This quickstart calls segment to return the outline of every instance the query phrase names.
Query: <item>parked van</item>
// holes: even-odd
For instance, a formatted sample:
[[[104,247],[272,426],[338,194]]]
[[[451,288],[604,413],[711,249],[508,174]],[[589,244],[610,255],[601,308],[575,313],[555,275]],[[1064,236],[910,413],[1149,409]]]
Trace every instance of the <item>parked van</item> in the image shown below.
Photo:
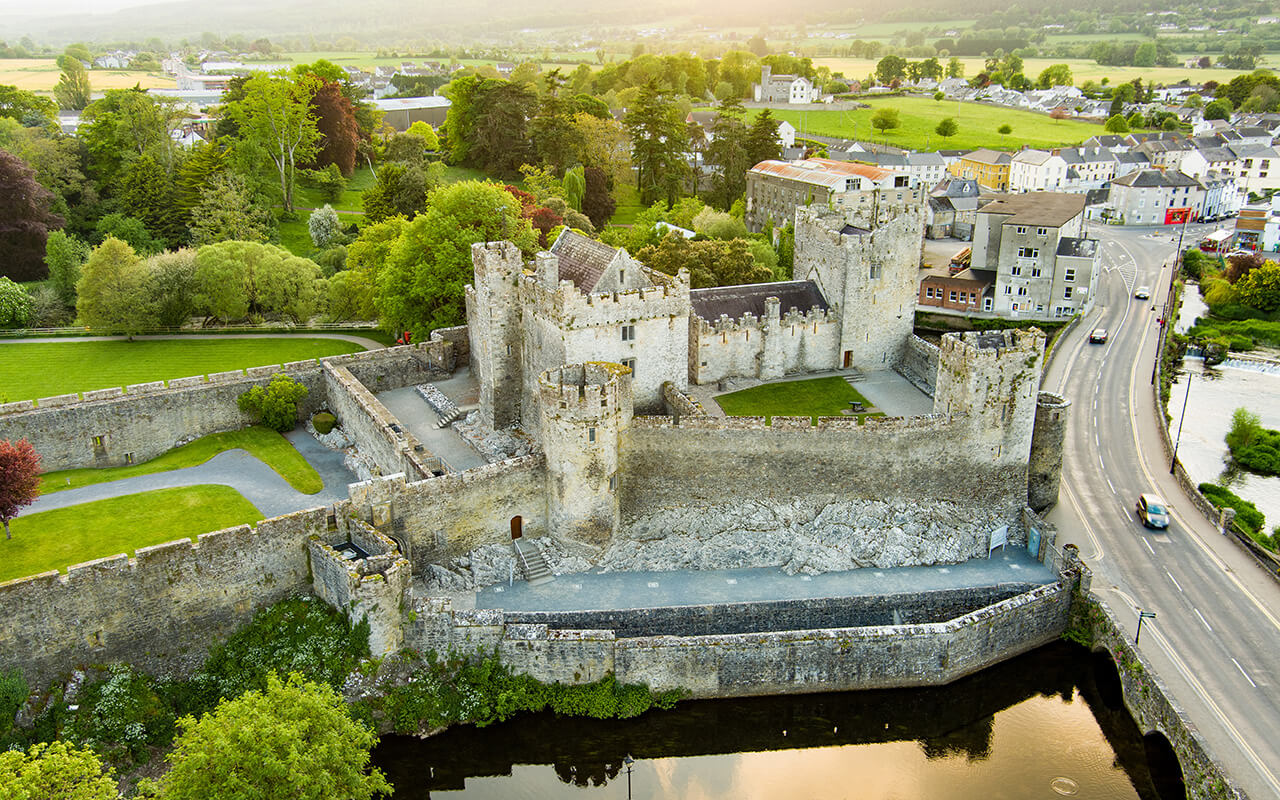
[[[1136,504],[1136,514],[1147,528],[1167,529],[1170,521],[1168,505],[1157,494],[1141,494]]]

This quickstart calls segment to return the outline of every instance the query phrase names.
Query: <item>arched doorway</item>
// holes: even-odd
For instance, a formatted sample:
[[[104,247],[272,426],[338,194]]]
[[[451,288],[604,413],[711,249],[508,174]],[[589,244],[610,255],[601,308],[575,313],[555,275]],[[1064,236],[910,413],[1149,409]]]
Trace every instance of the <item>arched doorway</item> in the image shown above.
[[[521,515],[516,515],[511,518],[510,523],[511,537],[513,541],[522,537],[522,527],[523,521]]]

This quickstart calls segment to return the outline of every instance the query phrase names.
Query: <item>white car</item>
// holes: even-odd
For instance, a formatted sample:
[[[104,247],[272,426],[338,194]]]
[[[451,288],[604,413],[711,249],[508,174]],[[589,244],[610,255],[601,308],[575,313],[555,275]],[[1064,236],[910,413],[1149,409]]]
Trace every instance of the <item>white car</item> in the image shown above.
[[[1104,328],[1096,328],[1091,333],[1089,337],[1089,342],[1093,344],[1101,344],[1106,343],[1108,336],[1108,331]]]
[[[1150,299],[1151,296],[1149,287],[1145,286],[1138,286],[1134,292],[1134,298],[1144,300]]]

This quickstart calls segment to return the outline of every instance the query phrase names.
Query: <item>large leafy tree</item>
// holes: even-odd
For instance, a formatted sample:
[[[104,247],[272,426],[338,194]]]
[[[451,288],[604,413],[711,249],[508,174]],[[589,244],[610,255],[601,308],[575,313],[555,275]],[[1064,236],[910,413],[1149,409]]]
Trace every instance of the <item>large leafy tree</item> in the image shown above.
[[[76,285],[80,277],[82,267],[89,257],[90,250],[87,244],[73,235],[62,231],[53,231],[47,236],[45,260],[51,284],[64,304],[68,306],[74,305],[76,296]]]
[[[143,261],[127,243],[109,236],[103,243],[93,250],[83,267],[81,277],[77,284],[77,311],[81,322],[89,327],[111,333],[136,334],[154,324],[147,281],[148,271]]]
[[[10,85],[0,85],[0,117],[7,117],[29,127],[49,127],[55,123],[57,107],[53,102],[46,98]]]
[[[463,323],[465,315],[463,289],[472,277],[471,245],[478,242],[509,240],[531,255],[537,247],[537,238],[528,221],[521,218],[521,204],[513,195],[497,184],[467,181],[443,187],[432,193],[426,210],[405,226],[388,250],[385,263],[378,274],[376,302],[383,325],[390,330],[412,330],[418,339],[434,329]]]
[[[613,215],[616,209],[616,202],[609,191],[605,173],[597,167],[586,167],[584,171],[585,186],[582,202],[582,210],[597,230],[603,229],[604,226]]]
[[[67,53],[57,58],[57,64],[62,71],[58,82],[54,88],[54,95],[60,107],[64,109],[79,110],[85,109],[91,101],[91,91],[88,73],[80,59]]]
[[[531,148],[527,124],[536,107],[537,97],[531,88],[516,82],[487,79],[478,89],[476,96],[470,163],[495,175],[515,175],[521,165],[531,160]]]
[[[310,162],[314,158],[321,136],[310,103],[317,80],[314,76],[305,75],[292,80],[282,75],[258,74],[244,83],[244,98],[227,104],[226,112],[238,125],[240,137],[268,158],[278,174],[284,210],[290,213],[294,210],[294,191],[299,164]]]
[[[443,182],[444,167],[438,163],[420,165],[408,162],[394,162],[383,165],[378,171],[375,184],[362,194],[362,204],[367,222],[379,222],[395,216],[402,216],[410,220],[425,208],[430,192]]]
[[[305,682],[296,676],[284,683],[272,674],[265,691],[254,691],[220,704],[217,709],[197,720],[188,716],[179,722],[181,731],[168,758],[173,767],[159,785],[160,800],[204,800],[213,796],[225,800],[261,800],[265,798],[289,798],[293,800],[367,800],[392,789],[381,771],[369,768],[370,750],[378,742],[374,732],[349,717],[342,697],[329,687]]]
[[[287,250],[268,244],[239,241],[225,241],[200,248],[196,257],[195,306],[199,311],[225,321],[243,319],[251,313],[284,315],[297,323],[315,314],[317,301],[324,283],[320,267],[311,260],[295,256]]]
[[[745,194],[746,173],[753,165],[748,148],[748,129],[744,122],[744,110],[740,100],[735,97],[721,102],[712,130],[712,137],[707,147],[706,158],[708,163],[718,168],[713,179],[713,200],[721,208],[727,210],[739,198]]]
[[[118,184],[120,176],[135,159],[149,155],[169,173],[175,168],[178,158],[177,147],[171,134],[186,116],[186,112],[175,99],[153,96],[140,89],[108,90],[103,98],[93,102],[85,109],[77,135],[85,144],[95,178],[106,195]]]
[[[30,324],[34,311],[34,304],[32,298],[23,287],[6,277],[0,277],[0,328],[9,328],[24,327]]]
[[[90,748],[81,749],[60,741],[34,744],[26,753],[19,750],[0,751],[0,795],[11,800],[44,800],[49,797],[64,800],[116,800],[120,797],[113,773],[104,767],[97,755]]]
[[[1268,260],[1261,266],[1250,271],[1236,282],[1237,295],[1240,301],[1244,304],[1265,312],[1273,312],[1280,309],[1280,264]]]
[[[544,89],[539,110],[530,125],[534,151],[544,164],[548,164],[556,174],[561,174],[577,160],[577,153],[583,148],[577,139],[582,133],[575,125],[573,116],[576,110],[573,102],[563,97],[565,79],[556,68],[544,76]]]
[[[175,189],[172,175],[149,154],[135,159],[123,173],[118,192],[118,204],[124,213],[140,220],[154,237],[170,245],[175,245],[186,240],[187,234],[187,220],[175,203]]]
[[[649,245],[639,251],[637,258],[645,265],[671,275],[676,275],[681,268],[689,270],[692,288],[699,288],[767,282],[774,279],[772,271],[767,267],[758,265],[746,240],[736,239],[728,241],[707,240],[693,241],[671,233],[656,245]]]
[[[195,296],[196,250],[191,248],[184,248],[154,255],[146,259],[145,265],[147,270],[146,287],[151,310],[158,325],[169,327],[178,327],[186,323],[195,312]]]
[[[572,118],[577,134],[574,141],[581,147],[576,158],[585,166],[598,168],[605,175],[607,188],[612,189],[630,180],[632,166],[631,139],[626,128],[611,116],[602,117],[586,112],[579,112]]]
[[[54,199],[51,207],[54,212],[69,219],[70,224],[92,215],[97,203],[98,195],[96,188],[84,173],[81,141],[77,138],[49,132],[46,128],[23,127],[19,122],[0,116],[0,147],[15,155],[34,170],[36,180],[53,193]]]
[[[36,280],[45,276],[44,257],[47,236],[50,231],[61,227],[64,220],[50,210],[54,198],[51,192],[37,181],[34,170],[20,159],[7,151],[0,149],[0,275],[20,281]]]
[[[40,495],[40,458],[26,438],[16,441],[0,440],[0,519],[5,529],[6,539],[11,539],[10,521],[18,515],[22,508],[34,502]]]
[[[632,137],[633,160],[637,167],[637,179],[642,203],[648,205],[661,198],[670,205],[680,195],[688,169],[685,154],[688,148],[688,137],[682,116],[672,99],[661,91],[656,81],[650,81],[639,92],[632,108],[626,116],[625,124]]]
[[[273,222],[269,211],[258,203],[248,188],[244,179],[235,172],[216,175],[200,193],[200,198],[196,206],[192,209],[190,234],[192,245],[199,246],[230,240],[265,242],[271,238]]]
[[[349,98],[343,94],[342,85],[334,81],[324,81],[316,89],[311,99],[312,109],[320,136],[319,148],[315,160],[316,165],[322,168],[332,164],[336,165],[344,177],[350,177],[354,172],[360,135],[360,128],[355,116],[354,108]]]

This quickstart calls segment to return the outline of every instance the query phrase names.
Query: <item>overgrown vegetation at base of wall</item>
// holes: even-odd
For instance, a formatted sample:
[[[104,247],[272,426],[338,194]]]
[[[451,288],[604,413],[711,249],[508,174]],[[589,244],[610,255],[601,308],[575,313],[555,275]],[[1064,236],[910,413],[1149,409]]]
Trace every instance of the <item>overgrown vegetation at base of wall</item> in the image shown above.
[[[1191,338],[1213,340],[1225,337],[1230,350],[1239,351],[1248,351],[1259,345],[1275,347],[1280,347],[1280,321],[1271,321],[1255,319],[1235,320],[1212,316],[1198,318],[1193,327],[1188,330],[1187,335]]]
[[[1271,549],[1276,549],[1277,543],[1274,536],[1268,536],[1265,532],[1265,516],[1253,503],[1238,496],[1226,488],[1212,483],[1201,483],[1198,487],[1199,491],[1215,506],[1221,509],[1226,508],[1236,509],[1235,522],[1257,542]]]
[[[1173,325],[1178,316],[1185,284],[1180,280],[1174,282],[1171,310],[1165,322],[1167,330],[1164,347],[1160,355],[1159,383],[1161,405],[1160,410],[1165,416],[1166,425],[1170,418],[1167,408],[1174,376],[1180,367],[1187,345],[1188,338],[1173,331]]]
[[[222,701],[236,698],[248,691],[265,689],[268,675],[298,674],[305,680],[337,688],[369,653],[367,624],[351,626],[342,615],[316,599],[303,597],[288,599],[263,610],[225,642],[215,646],[200,670],[188,680],[151,676],[123,663],[87,670],[82,682],[58,683],[32,701],[34,712],[28,726],[6,728],[27,698],[25,681],[18,685],[12,673],[0,673],[0,749],[61,740],[92,748],[110,765],[124,772],[138,767],[172,742],[178,718],[209,712]]]
[[[655,693],[642,684],[619,684],[611,673],[593,683],[578,685],[548,684],[526,675],[515,675],[494,653],[481,652],[468,655],[451,654],[443,659],[432,652],[420,657],[405,653],[407,675],[392,667],[397,677],[370,696],[356,702],[352,714],[371,723],[380,718],[399,734],[463,723],[483,726],[508,719],[517,713],[550,710],[560,715],[590,717],[600,719],[623,719],[637,716],[653,708],[670,709],[684,694],[677,690]]]

